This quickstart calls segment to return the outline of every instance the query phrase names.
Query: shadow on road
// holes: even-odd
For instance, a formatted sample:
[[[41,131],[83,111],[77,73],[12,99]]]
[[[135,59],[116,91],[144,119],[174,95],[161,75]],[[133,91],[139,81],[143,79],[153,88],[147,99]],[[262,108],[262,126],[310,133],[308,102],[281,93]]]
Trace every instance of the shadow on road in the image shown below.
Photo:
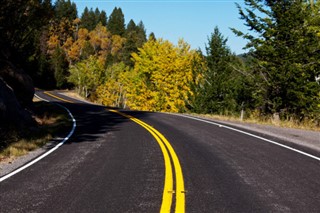
[[[68,108],[73,115],[76,121],[76,128],[74,133],[71,137],[65,144],[77,143],[86,142],[94,142],[105,134],[112,131],[119,131],[120,124],[126,122],[131,122],[129,119],[115,113],[107,111],[110,109],[115,109],[117,108],[106,107],[81,103],[63,103],[62,105]],[[127,113],[137,118],[141,119],[151,114],[153,112],[128,111],[124,111]],[[66,137],[72,128],[70,126],[70,130],[66,129],[62,135],[59,135],[59,137]],[[53,145],[57,143],[62,142],[57,140]],[[57,102],[55,103],[61,104],[61,102]],[[48,147],[49,150],[52,146]]]

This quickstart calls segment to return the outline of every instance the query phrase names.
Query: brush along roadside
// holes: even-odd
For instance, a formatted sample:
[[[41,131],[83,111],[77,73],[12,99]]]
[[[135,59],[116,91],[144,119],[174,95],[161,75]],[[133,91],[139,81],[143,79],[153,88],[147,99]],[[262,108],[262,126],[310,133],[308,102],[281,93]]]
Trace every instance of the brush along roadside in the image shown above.
[[[32,151],[45,145],[51,140],[56,137],[64,133],[72,127],[72,122],[67,112],[62,108],[57,105],[47,102],[41,101],[35,98],[34,97],[34,102],[33,117],[37,124],[35,127],[30,128],[22,134],[13,131],[8,134],[1,143],[0,150],[0,162],[9,162],[9,163],[19,156],[22,156]]]
[[[237,116],[228,116],[222,115],[206,114],[186,113],[186,115],[189,115],[202,118],[213,119],[219,121],[235,122],[241,124],[248,124],[267,125],[277,127],[296,129],[304,130],[319,131],[320,131],[320,127],[318,123],[313,120],[305,120],[302,122],[297,121],[292,119],[293,120],[278,120],[276,121],[270,117],[251,116],[242,120]]]

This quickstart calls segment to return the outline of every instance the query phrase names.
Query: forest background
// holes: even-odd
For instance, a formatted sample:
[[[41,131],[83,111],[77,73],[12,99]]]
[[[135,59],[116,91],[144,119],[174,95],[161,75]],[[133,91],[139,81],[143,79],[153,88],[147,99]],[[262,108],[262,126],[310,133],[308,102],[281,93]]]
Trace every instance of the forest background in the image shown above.
[[[87,7],[79,16],[76,5],[69,0],[58,0],[54,3],[49,0],[4,0],[0,7],[0,43],[1,47],[0,86],[1,95],[0,104],[6,106],[4,91],[10,89],[15,96],[21,109],[31,108],[30,98],[35,90],[29,89],[33,82],[36,87],[46,89],[74,89],[82,96],[94,102],[104,105],[139,110],[173,112],[189,112],[235,116],[240,116],[241,112],[248,118],[292,120],[298,123],[309,122],[316,126],[320,126],[320,22],[320,1],[294,0],[281,1],[271,0],[245,0],[245,9],[237,5],[242,22],[249,28],[249,34],[233,29],[234,34],[247,39],[247,54],[235,55],[227,44],[227,40],[216,27],[208,38],[205,52],[191,49],[187,42],[180,40],[176,45],[151,33],[147,35],[143,22],[136,23],[131,19],[127,24],[121,8],[115,8],[108,17],[105,11]],[[2,129],[10,122],[15,125],[3,106],[1,111]],[[32,80],[27,77],[16,77],[23,69]],[[27,81],[29,90],[24,90]]]

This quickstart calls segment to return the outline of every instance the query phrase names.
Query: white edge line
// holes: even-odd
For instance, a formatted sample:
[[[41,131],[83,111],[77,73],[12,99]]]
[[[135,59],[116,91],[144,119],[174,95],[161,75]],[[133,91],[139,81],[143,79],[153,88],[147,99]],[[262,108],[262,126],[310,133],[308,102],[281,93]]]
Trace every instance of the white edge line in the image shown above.
[[[68,113],[72,120],[73,124],[73,126],[71,130],[67,136],[61,142],[51,149],[38,157],[30,162],[21,167],[6,175],[0,178],[0,182],[1,182],[20,172],[25,169],[36,163],[56,150],[66,142],[73,134],[75,130],[76,126],[76,121],[73,116],[69,109],[59,104],[55,103],[57,105],[65,109]],[[48,102],[50,102],[49,101],[42,98],[35,94],[35,98],[36,97],[41,100]]]
[[[210,121],[194,117],[186,115],[171,113],[174,115],[191,119],[203,122],[221,127],[234,131],[250,136],[267,142],[273,144],[290,150],[306,156],[314,159],[320,161],[320,157],[315,156],[297,149],[291,147],[265,138],[249,133],[244,131],[227,126]]]

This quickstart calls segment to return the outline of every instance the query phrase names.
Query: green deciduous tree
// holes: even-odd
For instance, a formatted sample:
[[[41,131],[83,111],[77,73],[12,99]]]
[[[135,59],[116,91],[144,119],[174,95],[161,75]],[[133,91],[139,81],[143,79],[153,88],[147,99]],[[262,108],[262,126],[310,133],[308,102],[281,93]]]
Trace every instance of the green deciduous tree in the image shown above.
[[[105,73],[104,64],[99,61],[97,57],[93,56],[91,56],[87,59],[79,62],[74,65],[71,66],[69,70],[70,74],[69,78],[68,76],[68,81],[76,86],[78,93],[84,97],[88,98],[91,94],[95,92],[95,91],[99,85],[103,84],[103,83],[105,79]]]
[[[126,105],[126,95],[125,86],[126,82],[130,81],[129,75],[125,75],[129,72],[129,67],[128,67],[122,62],[119,63],[117,63],[113,64],[106,69],[106,74],[104,83],[99,86],[96,91],[97,101],[97,102],[107,106],[120,107],[125,107]]]

